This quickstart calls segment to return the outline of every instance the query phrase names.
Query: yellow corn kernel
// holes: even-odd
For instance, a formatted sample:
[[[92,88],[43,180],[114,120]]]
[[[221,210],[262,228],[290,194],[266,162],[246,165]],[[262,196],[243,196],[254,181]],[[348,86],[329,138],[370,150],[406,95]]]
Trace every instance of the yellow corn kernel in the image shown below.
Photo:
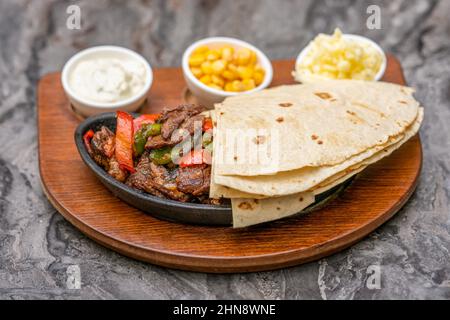
[[[225,70],[226,66],[226,62],[223,60],[217,60],[212,63],[212,67],[213,73],[219,75]]]
[[[194,54],[189,57],[189,64],[191,67],[195,67],[199,66],[205,61],[205,57],[203,55],[199,54]]]
[[[245,65],[249,63],[251,52],[249,49],[245,48],[240,48],[236,53],[236,61],[238,65]]]
[[[220,52],[217,50],[213,49],[209,51],[206,54],[206,58],[207,60],[212,61],[216,60],[220,58]]]
[[[223,90],[222,87],[219,86],[213,83],[208,84],[209,87],[219,90]]]
[[[221,87],[222,88],[224,86],[225,82],[223,78],[218,75],[213,74],[211,77],[211,79],[212,83],[213,83]]]
[[[224,78],[231,81],[231,80],[235,80],[236,78],[236,77],[235,73],[229,70],[224,70],[222,74],[223,78]]]
[[[256,71],[255,73],[254,71],[253,78],[257,87],[259,85],[263,82],[264,78],[264,74],[260,71]]]
[[[257,56],[255,52],[251,50],[250,51],[250,56],[249,60],[248,65],[253,66],[257,61]]]
[[[238,74],[241,79],[247,79],[252,77],[253,75],[253,69],[252,67],[244,66],[238,66],[237,71]]]
[[[201,68],[196,67],[192,67],[191,70],[191,71],[195,77],[199,79],[199,78],[203,76],[203,72],[202,72]]]
[[[255,72],[261,72],[263,75],[265,72],[265,71],[263,67],[259,64],[256,64],[254,68]]]
[[[211,83],[211,79],[210,75],[206,74],[207,75],[202,76],[199,80],[206,85],[212,84]]]
[[[210,50],[209,49],[206,45],[201,45],[197,47],[196,47],[193,52],[195,54],[201,54],[205,53]]]
[[[233,63],[229,63],[227,67],[227,69],[234,73],[235,74],[237,74],[237,66]]]
[[[225,86],[224,87],[225,91],[229,91],[230,92],[235,91],[233,90],[234,86],[233,88],[233,83],[231,82],[226,82]]]
[[[241,92],[239,91],[244,91],[245,89],[245,88],[242,82],[238,80],[234,80],[232,83],[232,88],[233,90],[231,91]]]
[[[210,61],[206,61],[201,64],[201,69],[203,73],[207,75],[212,74],[213,71],[211,62]]]
[[[245,79],[242,81],[243,87],[244,85],[245,90],[251,90],[255,88],[256,87],[255,80],[253,79]]]
[[[231,61],[233,60],[234,48],[232,47],[225,47],[221,48],[221,58],[226,61]]]

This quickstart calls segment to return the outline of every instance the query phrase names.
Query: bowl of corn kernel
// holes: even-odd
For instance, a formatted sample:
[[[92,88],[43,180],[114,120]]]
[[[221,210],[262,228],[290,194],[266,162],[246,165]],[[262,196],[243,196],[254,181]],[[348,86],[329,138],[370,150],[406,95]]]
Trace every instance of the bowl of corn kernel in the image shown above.
[[[293,73],[294,78],[300,82],[305,83],[329,79],[349,79],[371,81],[377,81],[381,79],[385,73],[387,62],[386,55],[379,45],[367,38],[358,35],[344,34],[336,28],[333,35],[320,34],[304,48],[297,58],[295,69]]]
[[[189,89],[199,102],[208,107],[213,107],[213,104],[223,101],[227,97],[245,93],[249,93],[261,90],[267,87],[272,82],[273,70],[270,61],[265,54],[251,44],[237,39],[225,37],[211,37],[196,42],[187,48],[183,55],[182,62],[182,67],[185,80]]]

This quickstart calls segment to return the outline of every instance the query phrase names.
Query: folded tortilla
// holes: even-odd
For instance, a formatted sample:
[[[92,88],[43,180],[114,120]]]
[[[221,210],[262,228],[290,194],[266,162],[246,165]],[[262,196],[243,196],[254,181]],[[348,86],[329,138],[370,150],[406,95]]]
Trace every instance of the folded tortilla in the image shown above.
[[[213,152],[211,171],[211,175],[209,196],[214,199],[225,198],[237,198],[256,199],[260,199],[267,198],[267,196],[258,195],[245,192],[221,185],[214,182],[215,168],[214,170],[215,157]],[[215,110],[210,110],[208,114],[211,118],[213,122],[213,135],[215,136],[218,129],[216,119],[217,121]],[[217,141],[214,137],[213,142],[213,151],[216,147]]]
[[[418,117],[415,122],[405,133],[402,139],[396,143],[389,146],[376,153],[372,156],[357,164],[327,179],[314,187],[310,191],[285,196],[262,199],[247,199],[252,195],[243,193],[248,198],[244,199],[231,199],[233,216],[233,228],[239,228],[270,221],[276,220],[293,215],[302,211],[315,201],[315,196],[325,192],[344,182],[353,176],[359,173],[372,164],[391,154],[417,133],[423,118],[423,109],[420,107]],[[240,190],[228,189],[229,193],[236,192],[239,194]]]
[[[308,85],[278,87],[254,94],[228,98],[211,113],[214,121],[214,154],[212,167],[210,197],[231,198],[233,217],[233,227],[238,228],[287,217],[302,211],[315,202],[315,196],[329,190],[362,171],[368,166],[391,154],[418,132],[423,118],[423,110],[412,96],[412,89],[391,84],[354,81],[329,81]],[[245,142],[252,152],[243,154],[232,139]],[[235,131],[234,135],[229,135],[226,131]]]
[[[353,157],[378,146],[382,148],[389,144],[396,143],[390,139],[400,139],[405,130],[413,123],[417,116],[419,104],[412,95],[413,89],[389,83],[348,80],[336,80],[317,83],[276,87],[256,93],[227,98],[223,103],[215,105],[218,128],[215,137],[217,144],[214,150],[216,159],[215,172],[216,176],[251,176],[272,175],[287,171],[298,170],[308,167],[317,167],[334,166],[344,162]],[[287,194],[282,190],[270,192],[266,189],[264,195],[273,196]],[[258,193],[257,190],[240,190],[251,193]],[[218,179],[215,183],[226,184],[224,180]],[[306,190],[310,187],[306,186],[298,189]],[[297,191],[288,189],[289,194]]]
[[[271,197],[282,196],[308,191],[325,180],[365,161],[369,164],[378,161],[389,153],[381,151],[393,145],[394,150],[399,147],[417,132],[423,119],[423,108],[419,108],[417,117],[412,125],[408,127],[406,131],[399,135],[391,138],[387,144],[376,146],[359,154],[355,155],[342,163],[332,166],[310,167],[289,171],[283,172],[273,175],[245,176],[228,176],[220,175],[215,172],[213,176],[214,183],[250,194],[257,194],[261,196]],[[217,170],[217,163],[214,169]]]
[[[269,198],[260,200],[256,199],[231,199],[233,218],[233,228],[240,228],[275,220],[290,216],[300,212],[310,205],[314,203],[315,199],[313,192],[307,192],[299,194],[281,197]]]
[[[406,131],[403,138],[398,142],[383,149],[372,156],[366,159],[360,163],[352,167],[345,170],[344,172],[334,176],[319,184],[310,190],[316,195],[323,193],[344,182],[353,176],[359,173],[365,169],[370,165],[373,164],[390,155],[396,150],[400,148],[401,146],[418,133],[424,115],[423,108],[419,108],[419,113],[418,117],[415,122],[410,129]]]

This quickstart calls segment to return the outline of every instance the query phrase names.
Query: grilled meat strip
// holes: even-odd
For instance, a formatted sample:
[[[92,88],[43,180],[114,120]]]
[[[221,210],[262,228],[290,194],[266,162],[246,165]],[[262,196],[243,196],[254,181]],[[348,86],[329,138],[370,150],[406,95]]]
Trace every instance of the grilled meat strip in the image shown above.
[[[178,190],[176,183],[177,169],[169,170],[163,166],[154,164],[150,159],[149,155],[146,151],[142,156],[136,168],[136,172],[130,175],[125,184],[162,198],[168,198],[179,201],[186,202],[190,200],[190,196]]]
[[[194,196],[208,195],[210,186],[211,172],[211,166],[204,164],[181,168],[179,168],[178,173],[176,180],[178,190],[179,190],[185,193],[191,194]]]
[[[201,132],[204,120],[204,116],[200,114],[190,117],[183,122],[179,128],[181,130],[186,130],[188,134],[192,136],[194,133],[197,124],[198,128],[199,126],[200,132]],[[182,140],[178,141],[181,142],[181,141]]]
[[[117,160],[114,155],[115,151],[115,134],[105,126],[102,126],[100,130],[95,133],[91,141],[91,156],[95,162],[104,168],[111,176],[120,181],[123,182],[127,179],[127,172],[121,169]]]
[[[127,171],[121,169],[120,166],[120,165],[115,156],[112,156],[109,160],[109,165],[108,174],[114,178],[121,182],[125,182],[128,176],[128,175]]]
[[[164,109],[162,113],[160,121],[163,123],[161,130],[161,135],[164,140],[168,140],[171,136],[174,130],[178,128],[186,119],[205,111],[205,109],[203,106],[187,105],[181,105],[173,109]]]
[[[164,194],[168,198],[180,201],[185,202],[189,201],[191,197],[177,189],[176,178],[178,173],[176,168],[169,171],[165,167],[161,165],[157,165],[152,162],[150,166],[152,171],[153,178],[152,183],[154,187]]]
[[[92,155],[91,155],[98,164],[105,168],[109,167],[109,159],[113,156],[115,149],[115,137],[114,133],[110,131],[106,126],[102,126],[100,130],[96,132],[91,140],[91,147]]]
[[[195,126],[197,123],[201,129],[205,117],[197,113],[204,111],[204,107],[195,107],[197,108],[192,110],[190,109],[186,110],[187,106],[181,106],[177,108],[169,111],[163,111],[162,120],[163,122],[160,135],[149,138],[145,146],[146,149],[158,149],[169,146],[171,147],[183,141],[185,138],[194,134]],[[173,133],[179,129],[175,134]]]
[[[165,198],[164,194],[159,191],[155,188],[149,182],[152,178],[152,174],[150,164],[151,162],[148,156],[148,153],[144,153],[135,169],[136,169],[136,172],[131,174],[126,181],[126,184],[129,186],[146,192],[162,198]]]
[[[149,137],[149,138],[146,143],[145,146],[146,149],[159,149],[168,146],[173,146],[177,143],[173,143],[169,140],[164,140],[161,135],[156,135],[158,136]]]

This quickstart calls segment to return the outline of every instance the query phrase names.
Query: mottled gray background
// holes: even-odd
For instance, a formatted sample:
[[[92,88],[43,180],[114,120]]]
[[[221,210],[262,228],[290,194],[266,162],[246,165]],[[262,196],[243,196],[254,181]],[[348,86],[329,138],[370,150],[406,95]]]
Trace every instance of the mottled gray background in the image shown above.
[[[161,299],[186,298],[203,299],[226,298],[321,299],[417,299],[428,298],[450,299],[450,205],[450,136],[448,126],[450,122],[450,1],[401,0],[387,1],[267,1],[99,1],[52,1],[0,0],[0,299],[44,298],[80,299],[150,298]],[[82,48],[100,44],[114,44],[132,48],[142,53],[155,67],[179,65],[183,50],[194,40],[213,35],[235,36],[256,44],[272,58],[293,58],[317,32],[330,32],[338,25],[346,32],[363,34],[376,40],[388,51],[394,52],[401,60],[409,83],[418,89],[417,96],[426,108],[426,119],[421,130],[425,159],[422,175],[417,191],[411,200],[395,218],[349,250],[307,265],[271,272],[229,275],[212,275],[169,270],[128,259],[98,245],[84,236],[61,217],[43,195],[38,174],[36,130],[36,84],[40,76],[48,72],[59,70],[70,56]],[[369,4],[379,4],[382,9],[382,30],[369,31],[365,26],[366,9]],[[82,29],[74,31],[66,29],[66,7],[73,3],[81,5]],[[371,265],[381,266],[381,289],[367,289],[367,268]],[[73,289],[69,276],[79,268],[81,272],[81,289]]]

